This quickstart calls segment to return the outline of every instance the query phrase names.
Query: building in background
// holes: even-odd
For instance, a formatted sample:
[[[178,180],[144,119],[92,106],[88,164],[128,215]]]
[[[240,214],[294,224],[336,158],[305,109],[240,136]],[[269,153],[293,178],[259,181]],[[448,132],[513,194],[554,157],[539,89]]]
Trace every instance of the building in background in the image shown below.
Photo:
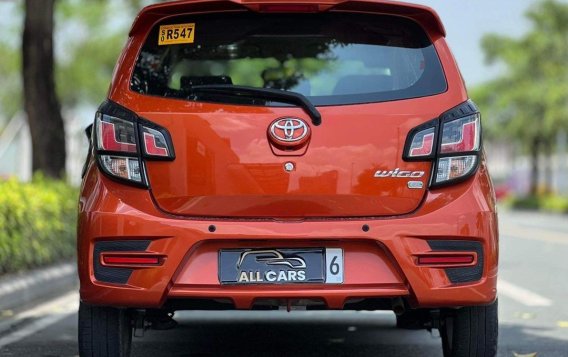
[[[0,132],[0,178],[4,178],[14,176],[23,181],[29,181],[33,175],[32,170],[32,160],[31,137],[24,112],[20,112],[10,119]],[[66,165],[67,179],[71,184],[79,185],[81,181],[81,173],[88,149],[89,144],[84,131],[86,126],[89,124],[82,120],[83,116],[67,113],[65,116],[66,143],[67,157]]]

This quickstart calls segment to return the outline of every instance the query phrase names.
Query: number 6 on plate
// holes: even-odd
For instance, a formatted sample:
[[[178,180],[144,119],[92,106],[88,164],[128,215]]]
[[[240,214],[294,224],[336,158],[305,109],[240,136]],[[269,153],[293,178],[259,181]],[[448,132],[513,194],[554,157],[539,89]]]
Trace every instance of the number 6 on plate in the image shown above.
[[[343,250],[338,248],[326,248],[325,251],[326,277],[325,283],[339,284],[343,283],[343,276],[344,272],[343,265]]]

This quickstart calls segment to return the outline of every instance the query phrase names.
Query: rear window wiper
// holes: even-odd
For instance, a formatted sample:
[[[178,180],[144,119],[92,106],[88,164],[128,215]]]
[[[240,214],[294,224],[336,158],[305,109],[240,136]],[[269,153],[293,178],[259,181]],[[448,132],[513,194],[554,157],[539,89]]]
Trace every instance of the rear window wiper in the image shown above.
[[[302,94],[294,92],[276,89],[261,88],[235,85],[214,85],[194,85],[187,89],[190,93],[195,94],[199,92],[204,93],[231,95],[250,98],[256,98],[284,103],[293,104],[302,107],[311,118],[313,125],[317,126],[321,124],[321,115],[314,105]]]

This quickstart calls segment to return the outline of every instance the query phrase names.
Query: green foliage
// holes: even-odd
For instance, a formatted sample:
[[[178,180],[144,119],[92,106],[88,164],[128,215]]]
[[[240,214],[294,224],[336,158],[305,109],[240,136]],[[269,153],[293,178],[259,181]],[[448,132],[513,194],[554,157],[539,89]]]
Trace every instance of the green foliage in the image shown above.
[[[568,213],[568,197],[551,195],[544,196],[508,197],[504,202],[506,206],[517,209],[532,210],[538,210],[553,213]]]
[[[104,100],[116,61],[126,40],[129,27],[139,9],[150,1],[142,0],[125,0],[121,1],[99,0],[58,0],[55,6],[55,57],[56,61],[55,76],[57,91],[60,102],[64,108],[72,108],[80,104],[97,105]],[[0,40],[0,50],[2,57],[0,64],[0,77],[2,81],[0,88],[0,117],[9,118],[22,109],[21,56],[21,37],[23,21],[23,8],[11,6],[4,11],[10,11],[13,19],[7,24],[0,24],[0,31],[4,36]]]
[[[548,196],[541,199],[542,204],[540,208],[545,211],[549,212],[562,213],[568,213],[568,197],[556,196]]]
[[[568,129],[568,66],[566,66],[568,57],[568,4],[552,0],[538,2],[526,15],[533,25],[533,30],[520,38],[510,38],[493,34],[483,37],[482,45],[488,63],[498,63],[507,67],[504,75],[477,88],[472,92],[472,96],[480,105],[485,113],[488,134],[494,137],[511,139],[525,148],[530,148],[537,138],[544,142],[552,142],[559,128]]]
[[[494,34],[485,36],[481,42],[488,62],[504,65],[506,69],[503,75],[473,90],[472,97],[480,106],[485,118],[484,132],[489,140],[507,141],[530,153],[532,162],[531,193],[537,194],[538,185],[539,159],[540,154],[550,155],[553,150],[557,133],[561,130],[568,131],[568,68],[567,64],[568,54],[568,4],[554,0],[544,0],[537,3],[526,15],[532,24],[532,30],[520,38],[510,38]]]
[[[87,104],[96,105],[104,100],[112,75],[114,67],[121,50],[127,39],[127,33],[131,22],[135,15],[134,9],[125,1],[118,2],[112,1],[62,0],[57,2],[56,11],[56,39],[60,39],[59,49],[63,50],[57,55],[56,81],[57,91],[61,102],[64,107],[73,107],[79,104]]]
[[[21,183],[14,179],[0,182],[0,275],[56,262],[74,256],[75,246],[78,190],[61,181],[53,181],[37,175],[31,183]]]

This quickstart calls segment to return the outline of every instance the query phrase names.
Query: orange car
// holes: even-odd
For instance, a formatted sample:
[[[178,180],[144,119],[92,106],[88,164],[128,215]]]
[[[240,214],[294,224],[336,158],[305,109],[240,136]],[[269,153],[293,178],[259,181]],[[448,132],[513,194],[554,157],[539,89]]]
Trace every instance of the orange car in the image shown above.
[[[445,356],[495,356],[497,343],[497,313],[496,290],[498,239],[494,194],[482,148],[480,114],[470,99],[445,39],[445,30],[436,13],[428,7],[383,0],[307,0],[280,2],[265,0],[207,0],[161,3],[144,8],[135,20],[115,70],[107,99],[100,107],[90,130],[91,150],[84,169],[78,233],[78,262],[80,281],[79,339],[81,356],[129,356],[132,333],[148,328],[164,329],[174,327],[173,311],[187,309],[301,309],[393,310],[400,328],[439,329]]]

